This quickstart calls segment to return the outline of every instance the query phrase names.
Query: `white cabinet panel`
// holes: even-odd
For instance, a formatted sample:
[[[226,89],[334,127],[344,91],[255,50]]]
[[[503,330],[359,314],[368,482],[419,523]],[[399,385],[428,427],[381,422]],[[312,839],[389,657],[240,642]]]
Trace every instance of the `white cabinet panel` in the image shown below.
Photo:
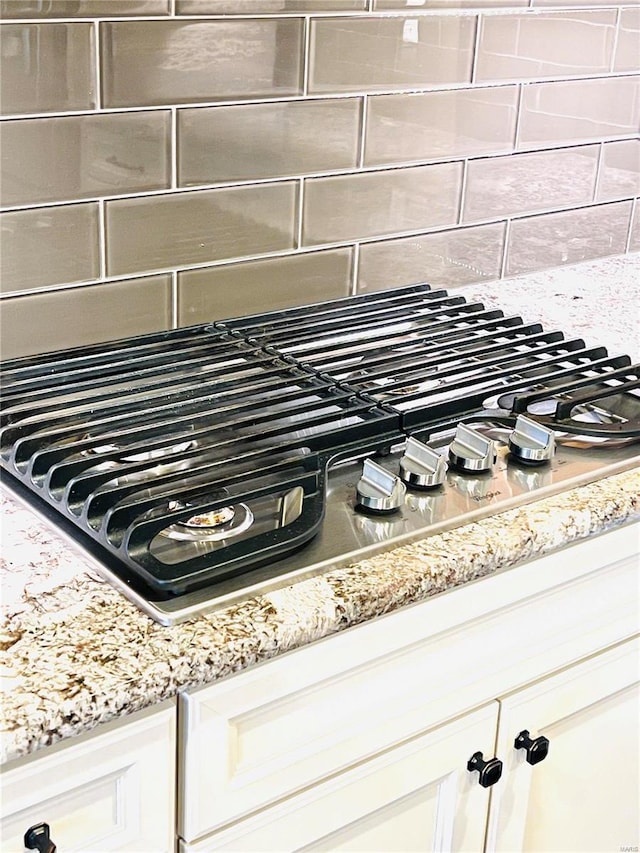
[[[3,853],[23,853],[23,834],[32,825],[43,822],[49,824],[53,841],[61,853],[100,853],[104,851],[121,851],[141,853],[173,851],[175,842],[174,802],[175,798],[175,706],[153,710],[106,726],[97,733],[63,743],[47,752],[15,764],[1,776],[2,812],[0,839]]]
[[[478,750],[492,758],[499,705],[495,702],[453,722],[426,733],[305,791],[255,816],[192,844],[182,843],[181,853],[203,853],[216,850],[266,853],[292,851],[310,853],[369,852],[378,851],[405,853],[412,851],[480,851],[484,840],[489,791],[478,784],[478,775],[465,769],[468,759]]]
[[[505,760],[505,777],[493,790],[488,849],[510,853],[515,851],[597,853],[637,846],[640,826],[640,690],[640,641],[632,640],[544,680],[503,700],[497,754]],[[543,761],[533,766],[527,763],[525,750],[514,750],[514,739],[524,729],[529,730],[531,738],[542,734],[549,739],[549,753]]]

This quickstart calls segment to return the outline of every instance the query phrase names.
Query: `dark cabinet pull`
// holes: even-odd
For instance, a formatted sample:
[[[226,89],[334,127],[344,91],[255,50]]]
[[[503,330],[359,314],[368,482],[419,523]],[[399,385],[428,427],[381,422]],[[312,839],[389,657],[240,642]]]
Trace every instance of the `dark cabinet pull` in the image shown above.
[[[50,828],[48,824],[44,823],[40,823],[29,828],[26,832],[24,838],[24,846],[28,849],[33,850],[37,850],[41,853],[56,853],[56,846],[50,838]]]
[[[514,741],[514,749],[526,749],[526,760],[530,765],[534,765],[544,760],[548,754],[550,742],[547,738],[541,735],[534,739],[531,738],[528,730],[523,730],[517,736]]]
[[[486,788],[492,786],[500,779],[502,774],[503,764],[501,760],[495,757],[484,761],[482,752],[478,751],[472,755],[467,764],[468,771],[478,771],[479,775],[478,781],[481,786]]]

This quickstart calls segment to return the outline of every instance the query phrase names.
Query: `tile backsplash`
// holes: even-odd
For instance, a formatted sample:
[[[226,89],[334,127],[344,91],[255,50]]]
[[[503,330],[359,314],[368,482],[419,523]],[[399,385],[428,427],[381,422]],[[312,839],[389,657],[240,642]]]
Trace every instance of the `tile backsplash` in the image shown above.
[[[1,356],[10,357],[425,281],[447,288],[640,248],[640,0],[232,0],[0,0],[0,162]]]

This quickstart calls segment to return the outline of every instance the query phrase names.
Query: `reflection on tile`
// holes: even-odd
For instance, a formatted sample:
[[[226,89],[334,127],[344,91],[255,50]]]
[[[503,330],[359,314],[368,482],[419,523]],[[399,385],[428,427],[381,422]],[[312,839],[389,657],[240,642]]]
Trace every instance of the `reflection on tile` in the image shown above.
[[[630,140],[608,143],[603,146],[603,150],[598,189],[598,200],[602,201],[628,197],[640,194],[640,139]]]
[[[299,94],[301,83],[302,20],[295,18],[193,21],[158,21],[106,23],[101,25],[103,60],[103,87],[106,106],[126,106],[182,103]]]
[[[523,91],[518,147],[547,146],[593,140],[618,135],[631,135],[638,132],[640,121],[640,77],[621,77],[578,81],[558,82],[527,86]]]
[[[628,201],[512,221],[509,240],[506,276],[588,260],[624,252],[632,203]]]
[[[150,111],[140,113],[89,115],[9,121],[2,125],[2,147],[0,153],[2,170],[0,191],[3,205],[15,205],[62,200],[68,200],[163,188],[169,185],[168,145],[169,141],[169,111]]]
[[[450,287],[498,278],[500,272],[505,230],[505,223],[500,223],[362,245],[360,251],[358,292],[374,291],[421,282],[426,282],[435,286]]]
[[[332,18],[312,20],[309,90],[316,93],[358,90],[367,91],[402,88],[423,87],[429,83],[466,82],[470,80],[475,21],[473,16],[437,16],[415,17],[396,16],[385,18]]]
[[[519,155],[473,161],[469,162],[463,218],[466,222],[573,205],[588,204],[592,199],[598,155],[598,145]]]
[[[450,163],[437,165],[366,173],[337,177],[310,179],[306,182],[303,217],[303,244],[309,245],[388,235],[405,231],[420,230],[433,226],[455,224],[458,212],[462,172],[462,163]]]
[[[0,244],[2,252],[2,262],[0,266],[0,291],[7,292],[26,290],[51,285],[86,281],[99,277],[98,223],[98,210],[96,204],[79,204],[4,213],[0,215]]]
[[[92,25],[83,23],[63,24],[43,24],[6,24],[0,27],[0,46],[2,62],[2,73],[0,77],[0,108],[4,115],[87,109],[94,108],[96,100],[93,53]]]
[[[27,295],[3,299],[0,320],[1,358],[12,358],[167,329],[171,327],[171,277],[167,275],[156,276]]]
[[[357,165],[360,118],[360,98],[345,98],[332,100],[300,101],[255,105],[242,105],[184,110],[179,111],[179,183],[183,186],[238,180],[293,175],[353,167]]]
[[[281,309],[349,295],[351,263],[351,249],[339,249],[242,263],[179,273],[178,278],[179,325],[187,325],[219,319]]]
[[[517,104],[518,86],[507,86],[417,94],[372,96],[369,100],[366,137],[365,164],[370,165],[506,152],[513,149]]]
[[[633,218],[630,230],[629,252],[640,252],[640,203],[636,200],[634,208]]]
[[[293,181],[284,183],[185,193],[107,202],[106,212],[108,234],[107,267],[110,275],[167,268],[286,249],[294,247],[294,226],[296,202],[296,185]]]
[[[635,71],[640,70],[640,8],[621,9],[618,30],[618,34],[613,71]]]
[[[204,14],[254,14],[266,12],[287,12],[291,13],[313,11],[318,12],[361,11],[366,9],[367,0],[176,0],[176,13],[193,15]]]
[[[603,73],[609,70],[613,47],[617,12],[610,10],[589,12],[566,12],[532,15],[496,15],[483,17],[476,71],[476,81],[482,81],[595,73]]]
[[[170,5],[170,0],[45,0],[0,0],[0,18],[28,18],[107,17],[149,15],[164,15],[169,13]]]

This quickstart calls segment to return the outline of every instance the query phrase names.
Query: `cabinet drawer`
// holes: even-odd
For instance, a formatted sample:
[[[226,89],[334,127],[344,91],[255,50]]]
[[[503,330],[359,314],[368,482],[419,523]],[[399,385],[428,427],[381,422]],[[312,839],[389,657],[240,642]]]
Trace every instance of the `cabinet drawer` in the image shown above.
[[[3,853],[23,853],[24,832],[32,825],[44,822],[50,826],[52,839],[60,853],[97,853],[101,851],[121,851],[145,853],[174,850],[175,833],[174,812],[175,790],[175,705],[141,713],[100,727],[97,732],[71,740],[9,766],[1,776],[2,812],[0,840]]]
[[[632,635],[636,628],[638,601],[637,566],[637,528],[620,530],[388,616],[278,658],[213,685],[180,696],[179,835],[187,842],[343,770],[453,717],[468,712],[502,694]]]

